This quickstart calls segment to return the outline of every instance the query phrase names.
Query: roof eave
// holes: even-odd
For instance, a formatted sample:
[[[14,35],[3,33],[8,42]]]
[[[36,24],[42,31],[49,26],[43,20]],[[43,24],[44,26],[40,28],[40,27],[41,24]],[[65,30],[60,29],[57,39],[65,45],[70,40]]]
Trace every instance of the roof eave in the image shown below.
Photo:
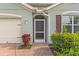
[[[35,8],[25,3],[20,3],[23,5],[27,7],[32,10]]]
[[[50,6],[46,8],[46,10],[50,10],[50,9],[55,7],[61,4],[62,3],[57,3],[55,4]]]
[[[36,10],[36,8],[29,5],[25,3],[17,3],[17,4],[22,6],[25,7],[23,8],[32,12],[35,10]],[[55,4],[50,6],[44,9],[48,11],[49,10],[52,8],[53,8],[61,4],[62,3],[57,3]]]
[[[35,8],[25,3],[17,3],[17,5],[21,6],[25,9],[30,11],[31,13]]]

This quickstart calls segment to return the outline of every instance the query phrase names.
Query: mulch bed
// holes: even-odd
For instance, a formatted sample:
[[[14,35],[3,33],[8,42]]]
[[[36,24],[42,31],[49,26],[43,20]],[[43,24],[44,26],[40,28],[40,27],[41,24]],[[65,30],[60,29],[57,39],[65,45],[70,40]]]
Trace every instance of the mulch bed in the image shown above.
[[[55,57],[56,55],[55,51],[54,53],[55,50],[52,44],[49,44],[49,47],[52,52]]]

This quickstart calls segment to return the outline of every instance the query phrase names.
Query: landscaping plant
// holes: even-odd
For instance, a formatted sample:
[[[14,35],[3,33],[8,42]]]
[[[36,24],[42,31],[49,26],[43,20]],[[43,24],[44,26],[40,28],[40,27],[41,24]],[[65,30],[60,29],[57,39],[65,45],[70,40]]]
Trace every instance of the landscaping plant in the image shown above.
[[[24,44],[20,46],[24,48],[25,47],[29,48],[30,46],[30,42],[29,44],[30,38],[30,34],[26,34],[22,35],[22,40]]]
[[[75,34],[64,32],[66,33],[55,33],[51,35],[51,39],[53,44],[52,44],[54,47],[55,48],[54,53],[59,56],[79,56],[79,33],[73,33]]]

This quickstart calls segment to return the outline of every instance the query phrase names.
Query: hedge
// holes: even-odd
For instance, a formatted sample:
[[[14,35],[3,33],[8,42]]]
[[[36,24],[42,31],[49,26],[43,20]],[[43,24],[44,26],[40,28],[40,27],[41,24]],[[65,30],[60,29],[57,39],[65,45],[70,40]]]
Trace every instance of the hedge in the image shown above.
[[[75,34],[69,33],[55,33],[51,35],[51,39],[55,50],[54,53],[59,56],[78,56],[79,54],[79,33],[73,33]]]

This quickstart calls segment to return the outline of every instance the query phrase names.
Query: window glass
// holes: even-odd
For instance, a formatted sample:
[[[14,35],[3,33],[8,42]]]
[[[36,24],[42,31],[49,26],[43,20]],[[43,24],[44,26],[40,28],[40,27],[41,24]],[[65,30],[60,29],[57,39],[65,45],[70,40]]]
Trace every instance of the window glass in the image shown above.
[[[79,16],[72,16],[74,17],[70,16],[65,16],[61,19],[63,19],[63,32],[68,32],[72,33],[72,28],[74,33],[79,32]],[[73,25],[72,22],[72,18],[73,20]]]
[[[74,26],[74,30],[75,34],[77,32],[79,32],[79,26]]]
[[[63,32],[70,32],[71,34],[72,30],[72,16],[64,16],[62,17],[63,27]]]
[[[63,25],[70,24],[72,24],[72,16],[64,16],[62,17],[63,21]]]
[[[63,28],[63,32],[68,32],[72,33],[72,26],[70,25],[64,25]]]
[[[74,16],[74,24],[79,24],[79,16]]]
[[[36,18],[34,19],[45,19],[43,15],[38,15],[34,17]]]
[[[77,32],[79,32],[79,16],[74,16],[74,30],[75,34]]]

